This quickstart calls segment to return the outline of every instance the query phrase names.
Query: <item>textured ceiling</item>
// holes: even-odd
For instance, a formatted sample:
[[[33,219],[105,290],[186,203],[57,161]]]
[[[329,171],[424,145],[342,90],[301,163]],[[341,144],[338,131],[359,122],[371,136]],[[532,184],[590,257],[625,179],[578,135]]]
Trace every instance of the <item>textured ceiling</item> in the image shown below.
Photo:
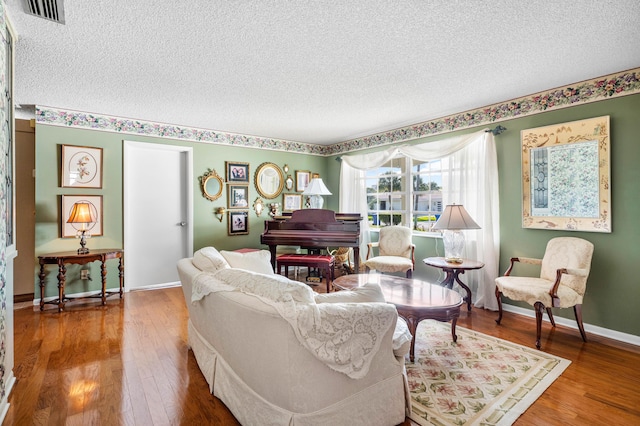
[[[18,118],[32,115],[34,104],[215,130],[326,145],[432,119],[640,66],[640,2],[636,0],[575,0],[567,2],[496,0],[475,1],[421,0],[277,0],[227,1],[123,0],[97,1],[65,0],[65,26],[26,14],[21,0],[6,0],[9,17],[17,32],[15,78],[15,98]]]

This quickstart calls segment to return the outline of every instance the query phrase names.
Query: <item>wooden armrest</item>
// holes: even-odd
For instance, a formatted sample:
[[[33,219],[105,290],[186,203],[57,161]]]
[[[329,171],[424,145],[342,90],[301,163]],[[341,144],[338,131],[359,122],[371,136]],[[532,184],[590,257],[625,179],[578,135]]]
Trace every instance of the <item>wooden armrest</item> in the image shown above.
[[[414,254],[415,252],[415,244],[411,244],[411,257],[412,263],[415,270],[415,258]]]
[[[588,276],[589,272],[589,270],[588,269],[580,268],[563,268],[563,273],[584,277]]]
[[[556,279],[552,287],[549,292],[552,299],[552,307],[556,307],[559,303],[559,299],[557,295],[557,291],[561,281],[562,275],[565,274],[574,275],[584,277],[588,276],[590,270],[582,268],[561,268],[556,270]]]
[[[510,276],[510,272],[511,273],[515,263],[516,262],[531,264],[537,265],[541,265],[542,261],[541,259],[524,257],[512,257],[510,260],[510,265],[507,270],[504,274],[504,276]]]
[[[371,243],[367,243],[367,252],[366,259],[369,259],[372,253],[372,248],[377,247],[379,246],[379,242],[369,242]]]

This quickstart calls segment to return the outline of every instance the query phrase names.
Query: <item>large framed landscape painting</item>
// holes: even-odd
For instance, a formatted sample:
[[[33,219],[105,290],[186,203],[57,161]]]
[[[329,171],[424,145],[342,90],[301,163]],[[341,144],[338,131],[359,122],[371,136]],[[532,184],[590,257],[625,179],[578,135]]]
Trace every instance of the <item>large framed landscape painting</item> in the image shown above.
[[[521,134],[522,160],[523,228],[598,232],[611,233],[610,130],[609,115],[582,120],[523,130]]]

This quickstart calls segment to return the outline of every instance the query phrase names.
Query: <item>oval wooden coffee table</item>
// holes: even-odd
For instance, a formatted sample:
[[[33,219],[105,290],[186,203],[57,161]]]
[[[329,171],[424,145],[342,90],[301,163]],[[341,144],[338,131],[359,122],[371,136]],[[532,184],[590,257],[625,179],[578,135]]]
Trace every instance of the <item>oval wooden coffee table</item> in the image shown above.
[[[405,320],[412,335],[412,340],[410,350],[410,361],[414,362],[414,352],[417,326],[423,319],[432,319],[445,322],[451,321],[452,338],[455,343],[458,339],[455,331],[456,323],[460,313],[460,307],[464,302],[459,293],[444,287],[416,279],[410,279],[388,275],[376,274],[353,274],[351,275],[344,275],[335,279],[333,283],[337,289],[350,290],[369,283],[376,283],[380,285],[386,301],[395,305],[399,315]]]

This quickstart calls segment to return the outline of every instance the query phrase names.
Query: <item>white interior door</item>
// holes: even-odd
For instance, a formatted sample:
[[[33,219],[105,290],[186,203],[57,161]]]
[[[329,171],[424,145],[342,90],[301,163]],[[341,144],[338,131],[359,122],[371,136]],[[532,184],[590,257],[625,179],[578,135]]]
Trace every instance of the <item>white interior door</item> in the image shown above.
[[[192,255],[193,246],[192,227],[192,149],[187,147],[124,141],[124,175],[123,179],[124,211],[125,286],[127,290],[167,285],[179,282],[176,266],[178,260]]]

